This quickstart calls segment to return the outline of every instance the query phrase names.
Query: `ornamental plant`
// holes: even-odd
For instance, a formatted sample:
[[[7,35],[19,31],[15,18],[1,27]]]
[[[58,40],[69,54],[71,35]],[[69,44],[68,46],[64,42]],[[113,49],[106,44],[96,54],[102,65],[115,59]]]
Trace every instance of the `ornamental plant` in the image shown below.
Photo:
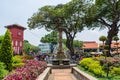
[[[24,60],[29,60],[34,59],[34,57],[29,55],[16,55],[17,58]]]
[[[88,69],[90,63],[91,64],[95,61],[91,58],[84,58],[84,59],[80,61],[80,65],[85,68]]]
[[[12,65],[14,69],[18,67],[23,66],[25,64],[21,61],[23,60],[21,59],[16,56],[13,57],[13,61]]]
[[[103,66],[101,66],[99,61],[96,61],[92,58],[85,58],[81,60],[80,63],[81,66],[91,72],[95,74],[96,76],[101,77],[105,76],[105,73],[102,67]]]
[[[7,30],[4,36],[1,47],[0,56],[0,61],[5,63],[6,67],[7,70],[11,71],[12,69],[12,59],[13,55],[12,42],[10,32],[11,31]]]
[[[3,62],[0,62],[0,80],[4,77],[9,73],[5,68],[6,67]]]
[[[37,77],[45,70],[47,66],[45,62],[41,61],[33,60],[24,60],[23,62],[26,64],[21,67],[17,67],[19,68],[15,69],[15,71],[6,77],[5,76],[4,80],[36,80]]]
[[[112,71],[111,69],[111,74],[114,75],[120,75],[120,67],[113,67]]]

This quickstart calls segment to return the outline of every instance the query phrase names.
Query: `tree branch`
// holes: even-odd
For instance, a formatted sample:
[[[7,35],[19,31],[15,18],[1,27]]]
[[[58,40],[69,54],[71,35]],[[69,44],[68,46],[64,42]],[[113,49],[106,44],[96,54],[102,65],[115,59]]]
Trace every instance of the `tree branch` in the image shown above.
[[[109,25],[104,19],[100,18],[101,19],[97,19],[97,21],[104,25],[108,27],[110,27],[110,23]]]
[[[120,25],[120,23],[118,26],[119,29]]]

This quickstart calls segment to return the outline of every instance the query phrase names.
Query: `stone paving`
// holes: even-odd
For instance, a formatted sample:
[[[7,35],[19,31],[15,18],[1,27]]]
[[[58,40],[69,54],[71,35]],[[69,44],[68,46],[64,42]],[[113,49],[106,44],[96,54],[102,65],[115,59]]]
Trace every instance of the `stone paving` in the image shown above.
[[[71,69],[52,69],[52,73],[49,77],[48,80],[77,80],[71,72]]]

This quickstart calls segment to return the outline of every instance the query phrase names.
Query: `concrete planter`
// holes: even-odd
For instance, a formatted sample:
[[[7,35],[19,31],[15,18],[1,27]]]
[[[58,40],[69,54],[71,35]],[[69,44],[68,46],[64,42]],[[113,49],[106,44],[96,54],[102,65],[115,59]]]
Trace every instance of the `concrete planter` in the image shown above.
[[[69,59],[53,59],[52,61],[52,65],[60,65],[61,64],[66,65],[70,65],[70,63]]]
[[[78,80],[98,80],[96,78],[90,75],[89,75],[86,73],[80,70],[76,67],[73,67],[72,70],[72,72],[77,79]]]
[[[36,80],[48,80],[48,78],[51,73],[51,67],[47,67],[43,72],[43,73],[38,76]]]

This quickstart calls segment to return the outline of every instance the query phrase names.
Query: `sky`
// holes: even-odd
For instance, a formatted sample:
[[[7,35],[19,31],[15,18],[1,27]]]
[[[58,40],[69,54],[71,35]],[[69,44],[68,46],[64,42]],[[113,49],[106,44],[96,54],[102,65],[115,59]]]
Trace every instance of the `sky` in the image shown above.
[[[4,34],[6,30],[7,29],[3,27],[5,26],[13,24],[17,24],[21,25],[26,28],[27,28],[24,32],[24,39],[29,41],[32,44],[38,46],[40,44],[40,40],[44,35],[50,33],[48,32],[44,29],[43,28],[41,29],[36,29],[30,30],[28,27],[27,21],[33,14],[34,13],[38,11],[38,9],[46,5],[53,5],[62,4],[60,3],[64,4],[72,0],[1,0],[0,3],[0,35],[4,35]],[[75,38],[76,40],[85,41],[94,41],[99,42],[99,38],[100,36],[105,35],[106,37],[107,31],[107,30],[98,31],[100,30],[98,29],[92,30],[88,30],[86,29],[80,33],[77,34]],[[65,37],[64,35],[63,37]]]

